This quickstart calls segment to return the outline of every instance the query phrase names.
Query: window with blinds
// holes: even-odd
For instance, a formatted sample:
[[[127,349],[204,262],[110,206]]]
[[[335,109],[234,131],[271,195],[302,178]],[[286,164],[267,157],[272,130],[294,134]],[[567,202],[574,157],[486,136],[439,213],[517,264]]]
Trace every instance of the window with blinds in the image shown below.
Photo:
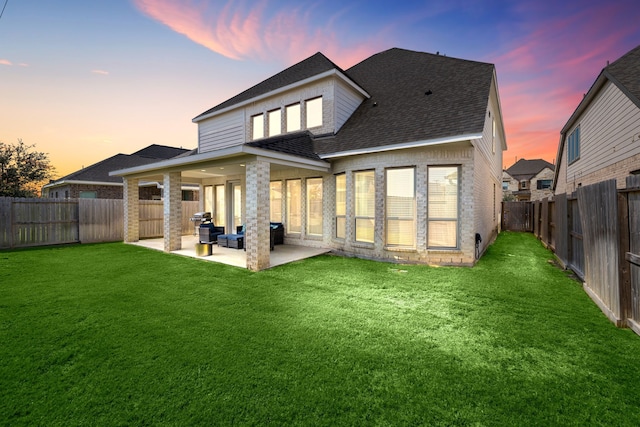
[[[416,235],[416,213],[415,190],[415,168],[386,169],[386,243],[388,246],[409,247],[415,247]]]
[[[306,194],[307,196],[306,201],[307,205],[306,218],[306,231],[308,235],[317,236],[322,236],[323,232],[323,226],[322,203],[323,199],[322,194],[323,191],[322,178],[310,178],[306,180]]]
[[[355,191],[355,240],[361,242],[374,243],[375,212],[375,180],[374,171],[362,171],[354,173]]]
[[[336,200],[335,212],[336,234],[336,238],[344,239],[346,236],[346,174],[335,175],[335,184],[336,192],[335,196]]]
[[[428,168],[428,248],[458,248],[459,199],[459,167],[455,166],[433,166]]]

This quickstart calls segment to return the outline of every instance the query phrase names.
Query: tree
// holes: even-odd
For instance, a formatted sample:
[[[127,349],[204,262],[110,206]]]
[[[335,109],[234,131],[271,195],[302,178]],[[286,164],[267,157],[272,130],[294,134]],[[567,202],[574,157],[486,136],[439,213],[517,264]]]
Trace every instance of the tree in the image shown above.
[[[55,171],[48,158],[48,154],[40,152],[34,150],[35,145],[27,145],[19,138],[17,144],[7,144],[0,141],[0,197],[37,197],[41,186],[44,182],[52,178]]]

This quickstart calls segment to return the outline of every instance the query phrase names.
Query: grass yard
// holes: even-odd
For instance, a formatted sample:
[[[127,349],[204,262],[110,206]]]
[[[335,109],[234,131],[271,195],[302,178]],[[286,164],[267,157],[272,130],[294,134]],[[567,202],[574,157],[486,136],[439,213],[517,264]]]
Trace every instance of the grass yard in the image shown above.
[[[123,244],[80,245],[0,252],[0,425],[327,425],[616,425],[640,426],[640,337],[630,331],[616,329],[582,291],[581,285],[549,262],[552,256],[531,234],[503,233],[475,268],[436,268],[322,256],[257,273]]]

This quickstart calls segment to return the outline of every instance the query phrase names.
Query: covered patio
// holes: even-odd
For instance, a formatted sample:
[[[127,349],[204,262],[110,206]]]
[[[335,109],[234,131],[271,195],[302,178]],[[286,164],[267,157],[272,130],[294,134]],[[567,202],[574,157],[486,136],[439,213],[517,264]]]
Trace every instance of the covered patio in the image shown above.
[[[220,247],[214,244],[212,247],[212,255],[206,256],[198,256],[196,252],[196,245],[198,242],[198,236],[190,235],[183,235],[181,239],[181,248],[169,253],[196,258],[206,261],[224,264],[242,268],[247,268],[247,254],[244,250],[240,250],[232,248]],[[270,267],[273,267],[308,258],[330,252],[330,249],[291,245],[283,244],[285,245],[277,245],[274,250],[270,252]],[[154,239],[147,239],[130,242],[130,244],[155,250],[164,251],[164,238],[156,238]]]
[[[271,252],[269,235],[271,218],[270,203],[270,181],[275,174],[281,177],[289,174],[299,180],[304,173],[319,177],[329,172],[330,166],[327,162],[307,157],[269,150],[245,144],[199,153],[112,172],[109,174],[123,177],[124,189],[124,241],[160,249],[170,253],[195,254],[195,238],[192,244],[187,236],[182,236],[181,209],[182,185],[186,183],[199,185],[201,211],[212,211],[216,225],[225,226],[227,233],[234,233],[238,226],[246,226],[244,241],[246,251],[220,256],[228,251],[224,248],[215,247],[213,258],[219,258],[222,262],[247,268],[256,271],[296,260],[294,256],[304,258],[328,251],[317,247],[327,246],[321,237],[311,244],[311,248],[296,245],[287,256],[279,253],[288,251],[280,245]],[[140,181],[156,180],[163,183],[163,205],[164,237],[155,241],[140,241],[139,200],[138,188]],[[205,202],[208,193],[205,189],[222,188],[221,199],[210,203],[211,209]],[[304,242],[304,233],[302,229],[292,233],[292,239]],[[281,199],[280,213],[284,212],[285,199]],[[277,222],[284,222],[285,218],[280,216]],[[312,140],[305,134],[308,145]]]

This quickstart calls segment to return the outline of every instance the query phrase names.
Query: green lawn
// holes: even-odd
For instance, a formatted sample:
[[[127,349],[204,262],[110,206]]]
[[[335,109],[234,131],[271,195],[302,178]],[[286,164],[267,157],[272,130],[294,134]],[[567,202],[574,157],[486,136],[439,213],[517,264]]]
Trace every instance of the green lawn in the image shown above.
[[[548,261],[553,257],[531,234],[503,233],[475,268],[439,268],[399,265],[325,255],[258,273],[122,244],[81,245],[0,252],[0,424],[5,425],[364,425],[640,425],[640,337],[628,330],[615,329],[582,290],[581,285]]]

